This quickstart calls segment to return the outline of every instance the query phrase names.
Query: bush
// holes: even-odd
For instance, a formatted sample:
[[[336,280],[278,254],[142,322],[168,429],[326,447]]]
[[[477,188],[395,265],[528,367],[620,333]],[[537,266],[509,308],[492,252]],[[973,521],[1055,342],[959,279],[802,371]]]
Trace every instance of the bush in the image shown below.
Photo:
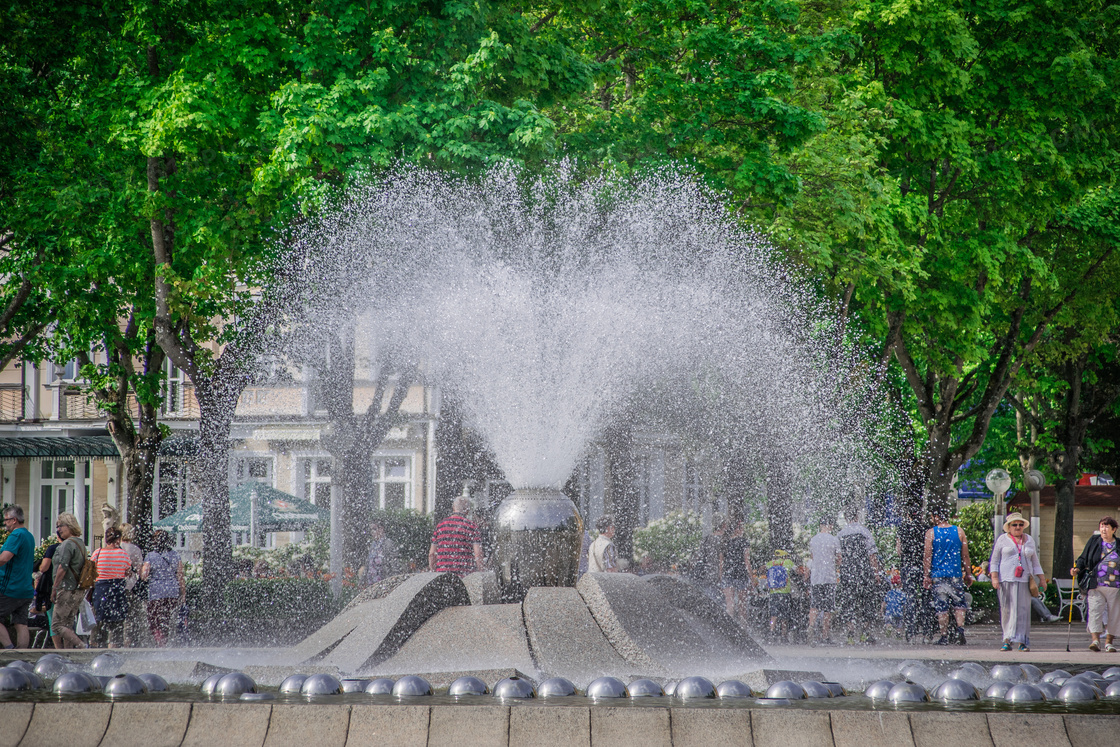
[[[974,611],[998,609],[999,604],[997,592],[992,587],[989,582],[975,582],[967,590],[973,595],[972,608]]]
[[[373,511],[370,522],[379,521],[385,528],[386,536],[397,544],[399,559],[405,569],[421,570],[426,570],[428,553],[434,528],[433,516],[409,509],[396,510],[380,509]]]
[[[221,609],[208,616],[220,619],[231,618],[265,620],[297,619],[313,621],[335,614],[341,607],[341,600],[336,601],[332,595],[329,582],[321,579],[295,578],[268,578],[264,579],[234,579],[227,584]],[[200,610],[198,600],[202,590],[202,581],[193,579],[187,581],[187,604],[193,611]]]
[[[663,570],[670,570],[688,565],[699,548],[702,540],[701,517],[697,513],[676,511],[668,513],[664,518],[651,521],[647,526],[635,530],[633,539],[635,559],[640,559],[646,555],[650,556],[654,567]]]
[[[970,561],[977,567],[990,558],[994,540],[994,534],[992,520],[995,514],[995,505],[993,501],[977,501],[961,509],[956,518],[956,525],[963,529],[968,540]]]

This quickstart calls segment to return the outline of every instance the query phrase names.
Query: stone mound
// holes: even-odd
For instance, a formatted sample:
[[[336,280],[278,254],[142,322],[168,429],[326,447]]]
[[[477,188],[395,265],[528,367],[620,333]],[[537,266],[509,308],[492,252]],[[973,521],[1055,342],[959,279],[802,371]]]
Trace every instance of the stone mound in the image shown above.
[[[561,676],[583,686],[599,676],[635,673],[635,667],[622,658],[607,639],[577,590],[570,587],[533,587],[528,592],[522,606],[527,633],[536,664],[544,677]]]

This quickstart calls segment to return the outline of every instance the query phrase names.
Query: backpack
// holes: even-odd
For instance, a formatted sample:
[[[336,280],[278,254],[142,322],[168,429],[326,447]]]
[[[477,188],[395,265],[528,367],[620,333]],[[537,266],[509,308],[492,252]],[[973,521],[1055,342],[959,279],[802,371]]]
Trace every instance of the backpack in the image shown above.
[[[80,572],[77,578],[77,589],[84,590],[92,588],[96,581],[98,573],[96,562],[90,556],[82,546],[85,559]],[[77,545],[81,546],[80,541]]]
[[[782,564],[777,564],[768,566],[767,577],[768,588],[771,590],[785,589],[788,584],[788,576],[786,567]]]

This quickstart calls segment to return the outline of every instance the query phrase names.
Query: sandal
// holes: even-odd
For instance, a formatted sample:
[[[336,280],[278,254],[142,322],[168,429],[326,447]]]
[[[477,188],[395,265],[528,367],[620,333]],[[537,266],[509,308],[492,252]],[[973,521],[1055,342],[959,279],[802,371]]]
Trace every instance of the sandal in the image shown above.
[[[1028,652],[1031,650],[1030,649],[1026,644],[1020,643],[1018,649],[1021,652]]]
[[[1096,652],[1099,652],[1101,649],[1098,641],[1092,641],[1089,645],[1089,650]]]
[[[1012,644],[1008,641],[1004,641],[1004,642],[1000,649],[1002,651],[1008,652],[1012,650]]]
[[[1117,649],[1115,645],[1110,643],[1105,645],[1105,652],[1110,653],[1116,653]]]

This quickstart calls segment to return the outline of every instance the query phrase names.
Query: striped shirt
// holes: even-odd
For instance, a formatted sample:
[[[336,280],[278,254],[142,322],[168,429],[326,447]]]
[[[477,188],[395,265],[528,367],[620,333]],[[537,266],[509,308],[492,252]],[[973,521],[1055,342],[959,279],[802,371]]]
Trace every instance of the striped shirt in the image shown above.
[[[131,568],[131,559],[127,551],[121,548],[103,547],[94,552],[92,558],[97,565],[97,581],[126,578]]]
[[[436,551],[436,572],[451,572],[461,576],[474,571],[474,562],[473,545],[481,542],[477,526],[464,516],[453,514],[436,525],[431,541]]]

